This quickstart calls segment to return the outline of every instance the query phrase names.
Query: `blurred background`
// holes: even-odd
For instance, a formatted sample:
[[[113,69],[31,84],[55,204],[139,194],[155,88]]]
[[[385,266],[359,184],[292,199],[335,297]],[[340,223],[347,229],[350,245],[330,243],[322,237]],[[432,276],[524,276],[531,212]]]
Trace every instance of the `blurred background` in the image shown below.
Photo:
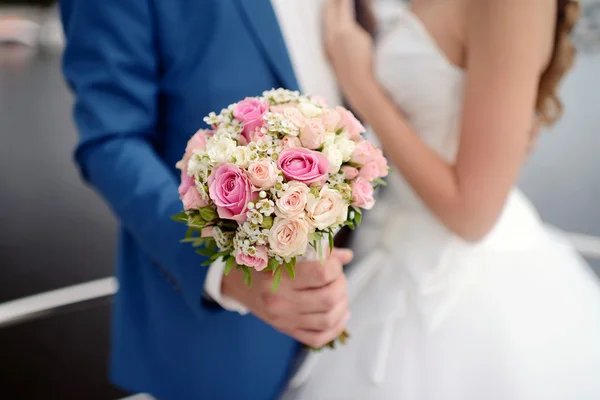
[[[102,201],[81,182],[72,160],[72,151],[77,139],[71,118],[71,97],[63,81],[60,70],[63,39],[54,2],[50,0],[1,0],[0,8],[0,399],[118,399],[127,396],[110,385],[107,376],[111,296],[117,288],[112,276],[113,268],[116,221]],[[580,55],[574,70],[562,87],[566,113],[559,124],[541,136],[537,151],[526,166],[519,184],[548,223],[566,232],[600,275],[600,156],[600,0],[583,1],[583,16],[574,36]],[[379,0],[378,9],[383,26],[389,18],[394,0]]]

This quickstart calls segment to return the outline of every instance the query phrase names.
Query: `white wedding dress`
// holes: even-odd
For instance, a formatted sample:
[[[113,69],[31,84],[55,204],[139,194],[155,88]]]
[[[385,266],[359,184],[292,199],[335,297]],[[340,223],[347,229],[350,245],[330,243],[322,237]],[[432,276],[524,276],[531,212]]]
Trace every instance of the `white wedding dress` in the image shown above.
[[[368,254],[349,277],[352,315],[348,325],[351,338],[347,345],[308,356],[283,396],[286,400],[600,400],[600,285],[589,267],[563,238],[547,229],[528,200],[515,188],[510,195],[502,215],[493,231],[479,244],[469,244],[452,234],[432,215],[399,174],[392,173],[381,199],[356,234],[357,252]],[[377,46],[376,65],[378,79],[425,142],[448,160],[453,160],[457,151],[464,73],[449,62],[418,18],[407,9],[403,9]]]

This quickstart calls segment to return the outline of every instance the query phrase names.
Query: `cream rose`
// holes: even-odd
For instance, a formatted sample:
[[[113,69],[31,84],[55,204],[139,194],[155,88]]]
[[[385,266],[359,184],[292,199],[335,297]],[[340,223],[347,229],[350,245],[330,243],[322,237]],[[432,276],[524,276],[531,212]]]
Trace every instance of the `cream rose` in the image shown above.
[[[289,218],[302,217],[308,200],[309,187],[301,182],[293,181],[288,184],[288,188],[283,192],[281,196],[276,202],[276,208],[275,212],[277,216],[284,218]]]
[[[335,143],[342,156],[343,161],[346,162],[350,160],[354,151],[356,146],[355,142],[354,142],[345,135],[338,135],[335,139]]]
[[[315,105],[310,103],[303,103],[299,104],[298,109],[306,118],[315,118],[319,116],[323,113],[323,110]]]
[[[206,152],[211,162],[218,164],[226,163],[231,161],[233,157],[233,153],[237,146],[236,141],[226,135],[216,135],[208,140],[207,145],[207,150]]]
[[[252,151],[246,146],[237,146],[232,152],[233,161],[237,165],[243,168],[247,168],[252,160],[253,156]]]
[[[311,225],[303,218],[288,219],[279,217],[276,217],[270,230],[268,239],[271,250],[277,255],[285,258],[303,255],[307,249],[309,237],[312,231]]]
[[[249,178],[252,184],[256,187],[263,190],[269,189],[274,186],[277,180],[278,170],[276,165],[272,160],[264,159],[257,162],[254,162],[249,165],[247,172]]]
[[[325,145],[322,154],[326,157],[329,162],[329,166],[328,171],[330,174],[334,174],[338,172],[343,162],[343,155],[336,144]]]
[[[348,204],[343,198],[339,191],[324,186],[317,197],[309,193],[306,209],[307,213],[307,220],[316,228],[322,230],[344,223],[347,217],[348,211]]]

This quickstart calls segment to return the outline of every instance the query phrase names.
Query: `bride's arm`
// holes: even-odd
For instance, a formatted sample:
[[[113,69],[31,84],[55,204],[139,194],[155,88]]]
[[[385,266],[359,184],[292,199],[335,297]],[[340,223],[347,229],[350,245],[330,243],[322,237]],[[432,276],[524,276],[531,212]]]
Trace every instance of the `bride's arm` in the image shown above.
[[[391,161],[426,204],[450,230],[467,240],[477,240],[483,237],[495,224],[527,154],[530,130],[540,74],[550,55],[554,25],[555,1],[549,0],[475,0],[470,3],[468,22],[468,53],[465,94],[458,155],[455,164],[449,164],[417,137],[405,119],[373,77],[371,70],[371,48],[366,35],[358,27],[337,21],[337,27],[327,23],[328,53],[346,96],[353,107],[375,131]]]

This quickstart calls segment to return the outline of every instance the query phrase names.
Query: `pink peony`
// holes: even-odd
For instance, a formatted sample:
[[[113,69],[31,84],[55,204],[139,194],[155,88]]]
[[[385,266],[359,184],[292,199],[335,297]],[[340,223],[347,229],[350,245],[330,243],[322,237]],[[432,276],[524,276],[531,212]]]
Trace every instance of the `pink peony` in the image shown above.
[[[336,110],[339,114],[341,118],[340,125],[349,135],[351,140],[358,141],[361,137],[361,133],[365,133],[365,128],[351,112],[343,107],[337,107]]]
[[[315,150],[319,148],[323,145],[325,137],[325,129],[321,120],[317,119],[312,119],[307,121],[307,122],[301,130],[299,137],[301,142],[304,147]]]
[[[361,168],[359,173],[359,177],[371,182],[373,181],[380,176],[380,170],[378,164],[374,161],[369,161]]]
[[[266,268],[268,264],[269,258],[266,246],[257,246],[255,249],[255,254],[253,255],[240,251],[236,251],[235,259],[237,264],[246,266],[254,268],[257,271],[261,271]]]
[[[209,195],[217,207],[217,211],[220,218],[227,219],[232,219],[240,223],[245,222],[248,203],[255,200],[257,194],[252,190],[252,185],[245,172],[237,166],[233,164],[227,163],[215,167],[208,179],[209,189]]]
[[[358,207],[363,208],[369,210],[373,208],[375,201],[373,195],[374,191],[371,183],[364,179],[359,177],[351,184],[352,194],[352,205]]]
[[[190,187],[194,186],[194,181],[193,177],[189,176],[187,173],[186,169],[182,169],[181,174],[181,181],[178,190],[180,197],[180,199],[185,195]]]
[[[213,226],[207,226],[201,230],[201,237],[206,238],[210,237],[214,237]]]
[[[280,146],[285,149],[297,147],[301,147],[301,143],[299,138],[294,136],[289,136],[289,135],[280,140]]]
[[[251,182],[256,188],[265,190],[270,188],[274,186],[277,181],[278,171],[277,165],[269,159],[264,159],[259,161],[251,163],[248,168],[247,172],[249,178]]]
[[[243,123],[244,125],[242,134],[247,141],[250,142],[250,135],[254,132],[257,127],[262,127],[264,121],[263,120],[264,115],[268,112],[269,108],[268,102],[264,103],[255,98],[246,98],[246,99],[238,103],[233,112],[235,119]]]
[[[344,174],[346,179],[348,180],[352,180],[357,177],[359,173],[358,169],[355,168],[347,165],[343,166],[342,165],[341,169]]]
[[[329,163],[327,159],[322,153],[303,148],[292,148],[281,151],[279,158],[278,164],[287,179],[302,182],[308,185],[315,183],[322,184],[327,180],[328,175]]]

